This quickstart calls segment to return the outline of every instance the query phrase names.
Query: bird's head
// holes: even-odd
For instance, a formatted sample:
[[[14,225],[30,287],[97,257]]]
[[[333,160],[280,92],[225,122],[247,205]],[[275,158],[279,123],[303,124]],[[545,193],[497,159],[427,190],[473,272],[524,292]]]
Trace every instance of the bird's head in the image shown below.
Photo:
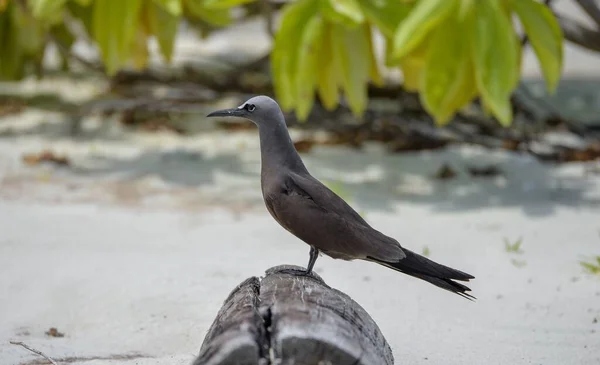
[[[281,110],[277,102],[268,96],[260,95],[252,98],[243,103],[238,108],[227,109],[215,111],[207,115],[207,117],[239,117],[247,119],[253,122],[259,127],[270,124],[280,122],[284,122]]]

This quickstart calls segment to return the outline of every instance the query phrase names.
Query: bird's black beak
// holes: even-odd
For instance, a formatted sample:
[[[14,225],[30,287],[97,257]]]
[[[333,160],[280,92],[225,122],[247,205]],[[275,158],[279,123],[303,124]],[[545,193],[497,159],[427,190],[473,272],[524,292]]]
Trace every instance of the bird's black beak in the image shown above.
[[[207,117],[242,117],[244,114],[244,109],[235,108],[233,109],[227,109],[215,111],[208,114]]]

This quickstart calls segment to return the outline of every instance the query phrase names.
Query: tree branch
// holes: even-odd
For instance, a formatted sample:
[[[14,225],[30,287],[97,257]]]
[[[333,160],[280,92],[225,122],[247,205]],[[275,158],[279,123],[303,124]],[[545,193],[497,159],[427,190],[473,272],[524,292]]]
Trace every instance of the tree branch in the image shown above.
[[[599,3],[595,0],[575,0],[578,4],[597,25],[600,26],[600,7]]]
[[[555,14],[563,31],[565,39],[580,46],[593,51],[600,52],[600,31],[591,29],[584,26],[573,20],[558,14]]]
[[[86,60],[84,57],[80,56],[73,52],[66,46],[50,31],[47,35],[48,39],[55,44],[58,50],[65,59],[69,58],[74,60],[78,62],[89,70],[94,72],[105,73],[104,67],[91,61]]]

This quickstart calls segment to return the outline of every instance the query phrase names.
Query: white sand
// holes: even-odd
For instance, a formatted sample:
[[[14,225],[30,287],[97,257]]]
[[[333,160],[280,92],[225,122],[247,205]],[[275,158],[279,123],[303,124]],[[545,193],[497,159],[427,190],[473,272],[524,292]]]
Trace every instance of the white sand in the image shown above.
[[[205,334],[227,294],[239,281],[282,263],[305,265],[309,249],[277,225],[268,215],[260,200],[256,135],[252,132],[228,138],[220,132],[181,140],[159,134],[151,136],[122,135],[123,140],[111,143],[96,141],[75,142],[36,136],[0,140],[0,357],[2,364],[18,364],[36,357],[8,340],[22,341],[57,359],[73,356],[101,358],[74,364],[187,364],[194,358]],[[585,175],[582,164],[550,169],[526,157],[462,147],[434,153],[389,155],[373,145],[362,153],[343,148],[318,148],[304,157],[312,172],[321,179],[343,181],[348,200],[376,227],[419,253],[427,245],[433,259],[476,275],[471,289],[479,301],[472,303],[428,284],[369,263],[319,259],[316,270],[331,285],[347,293],[371,313],[392,346],[398,364],[597,364],[600,359],[599,335],[600,303],[600,277],[585,274],[578,261],[600,253],[600,175]],[[19,162],[20,153],[47,147],[68,153],[77,169],[27,168]],[[499,162],[508,177],[477,181],[468,177],[464,165]],[[460,176],[443,184],[429,178],[444,160],[451,163]],[[523,237],[523,254],[505,252],[504,238],[514,241]],[[57,327],[66,337],[53,339],[43,334],[50,327]],[[109,358],[133,354],[144,357],[127,360]],[[101,174],[88,171],[97,167],[102,160]]]

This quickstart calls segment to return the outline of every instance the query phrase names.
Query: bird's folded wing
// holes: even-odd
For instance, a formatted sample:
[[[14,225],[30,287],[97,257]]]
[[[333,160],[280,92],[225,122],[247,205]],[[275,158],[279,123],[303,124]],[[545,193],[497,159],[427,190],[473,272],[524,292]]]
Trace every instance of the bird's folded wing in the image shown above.
[[[304,176],[294,173],[290,173],[289,177],[291,182],[296,188],[306,193],[317,205],[330,212],[336,213],[341,217],[351,222],[358,223],[367,226],[369,226],[367,222],[351,207],[340,197],[323,184],[316,179],[310,176]]]
[[[394,262],[406,257],[397,241],[370,227],[364,219],[337,195],[316,180],[290,173],[284,184],[283,193],[276,199],[267,199],[268,208],[283,227],[306,242],[326,252],[334,253],[351,258],[362,258],[371,257],[387,261]]]

